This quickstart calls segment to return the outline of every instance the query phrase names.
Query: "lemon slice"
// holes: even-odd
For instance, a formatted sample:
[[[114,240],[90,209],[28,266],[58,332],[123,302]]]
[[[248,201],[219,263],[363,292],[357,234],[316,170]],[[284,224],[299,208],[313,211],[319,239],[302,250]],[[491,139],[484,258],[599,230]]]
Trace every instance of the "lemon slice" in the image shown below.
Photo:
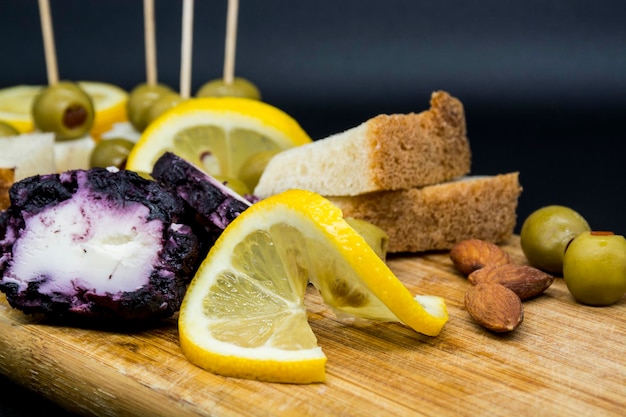
[[[127,121],[127,115],[126,106],[128,99],[128,95],[127,91],[117,86],[108,83],[91,81],[79,81],[78,83],[93,100],[95,114],[93,126],[90,133],[94,140],[99,141],[104,133],[110,130],[117,123],[122,123]]]
[[[190,98],[167,111],[149,125],[129,155],[126,167],[131,170],[150,173],[156,160],[165,152],[171,152],[201,168],[211,175],[237,178],[241,167],[248,157],[259,152],[285,149],[311,142],[310,138],[293,118],[278,108],[257,100],[231,97]]]
[[[179,328],[181,350],[192,363],[217,374],[275,382],[302,383],[319,382],[325,379],[325,357],[308,323],[304,302],[304,294],[309,280],[319,289],[326,303],[338,311],[370,319],[401,322],[422,333],[435,336],[440,332],[448,317],[444,300],[434,296],[413,296],[358,233],[345,222],[339,209],[318,194],[301,190],[290,190],[263,200],[247,209],[226,228],[203,262],[188,289],[180,309]]]
[[[128,99],[128,93],[121,88],[108,83],[88,81],[77,82],[93,100],[95,115],[94,124],[90,133],[95,140],[99,140],[102,134],[112,128],[115,123],[120,123],[127,120],[126,109],[126,103]],[[12,125],[21,133],[28,133],[34,131],[34,125],[32,117],[32,104],[35,97],[44,86],[19,85],[11,87],[0,89],[0,119]]]
[[[32,102],[34,97],[40,90],[42,86],[20,85],[16,86],[0,89],[0,119],[11,125],[21,133],[28,133],[33,131],[34,127],[31,112]]]

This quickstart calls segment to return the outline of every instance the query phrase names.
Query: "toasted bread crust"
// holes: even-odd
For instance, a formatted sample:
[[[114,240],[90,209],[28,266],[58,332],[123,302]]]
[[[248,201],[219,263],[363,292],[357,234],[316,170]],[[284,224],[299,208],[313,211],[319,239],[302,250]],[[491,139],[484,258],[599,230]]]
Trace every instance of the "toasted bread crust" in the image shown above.
[[[371,164],[372,180],[376,188],[369,191],[406,189],[439,183],[469,173],[471,161],[471,154],[466,132],[466,126],[463,105],[459,100],[444,92],[439,91],[432,94],[430,110],[419,113],[412,113],[404,115],[380,115],[370,120],[367,133],[371,146]]]
[[[15,168],[6,168],[0,167],[0,211],[7,209],[10,205],[9,190],[14,182]]]
[[[379,115],[351,129],[308,144],[287,150],[275,156],[267,166],[253,194],[263,198],[293,188],[306,189],[327,196],[351,196],[374,191],[406,189],[439,183],[469,173],[471,162],[471,152],[467,137],[464,110],[461,101],[439,90],[431,95],[431,109],[418,113],[387,115]]]
[[[519,172],[483,177],[469,177],[441,184],[407,190],[375,192],[356,196],[328,197],[332,202],[342,209],[344,217],[352,217],[369,221],[386,231],[389,236],[388,253],[406,252],[420,252],[434,250],[447,250],[459,241],[471,238],[475,238],[497,243],[505,242],[512,236],[517,218],[516,212],[518,201],[522,188],[519,183]]]

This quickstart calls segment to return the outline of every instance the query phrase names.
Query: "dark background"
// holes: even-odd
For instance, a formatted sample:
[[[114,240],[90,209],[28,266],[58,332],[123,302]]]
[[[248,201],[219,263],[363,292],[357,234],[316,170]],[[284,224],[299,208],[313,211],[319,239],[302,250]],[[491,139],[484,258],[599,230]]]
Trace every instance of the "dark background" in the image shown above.
[[[475,175],[519,171],[524,190],[519,200],[517,232],[527,214],[546,204],[568,205],[584,215],[594,229],[626,233],[626,167],[624,161],[626,105],[626,0],[425,1],[405,0],[240,1],[236,74],[254,82],[262,91],[263,99],[292,115],[315,140],[352,127],[378,114],[417,112],[428,109],[431,91],[444,89],[464,102]],[[129,90],[145,80],[142,0],[51,0],[60,79],[107,81]],[[47,80],[39,16],[36,0],[0,0],[0,88],[21,84],[45,84]],[[227,1],[195,0],[192,93],[206,81],[222,76]],[[179,89],[182,1],[156,0],[157,54],[159,81]],[[48,406],[31,401],[15,407],[11,403],[0,409],[0,415],[20,415],[17,410]],[[2,403],[10,396],[3,388]]]

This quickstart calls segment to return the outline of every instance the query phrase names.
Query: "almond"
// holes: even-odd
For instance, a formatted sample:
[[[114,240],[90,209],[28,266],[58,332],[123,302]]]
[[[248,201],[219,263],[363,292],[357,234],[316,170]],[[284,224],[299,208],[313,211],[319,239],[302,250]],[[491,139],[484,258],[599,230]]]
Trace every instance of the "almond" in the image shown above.
[[[471,273],[468,277],[469,282],[474,285],[481,283],[497,283],[503,285],[516,293],[521,300],[526,300],[538,296],[551,286],[555,277],[538,269],[527,265],[521,265],[509,263],[501,265],[488,265]]]
[[[519,297],[511,290],[502,285],[493,283],[482,283],[470,287],[465,296],[465,306],[469,314],[475,322],[489,330],[496,332],[509,332],[514,330],[523,322],[523,306]]]
[[[469,239],[458,242],[454,245],[450,251],[450,258],[457,269],[466,276],[476,270],[488,265],[500,265],[510,263],[510,258],[508,253],[494,243],[478,239]]]

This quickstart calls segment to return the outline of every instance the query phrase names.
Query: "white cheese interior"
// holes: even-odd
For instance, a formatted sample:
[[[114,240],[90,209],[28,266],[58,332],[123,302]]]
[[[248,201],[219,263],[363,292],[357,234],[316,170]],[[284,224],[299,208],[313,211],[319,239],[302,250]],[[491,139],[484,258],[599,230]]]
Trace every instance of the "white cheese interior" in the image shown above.
[[[0,138],[0,167],[9,168],[15,168],[15,182],[34,175],[41,174],[49,174],[57,172],[54,153],[54,134],[50,133],[31,133],[10,137]]]
[[[16,262],[12,267],[11,276],[20,284],[20,290],[24,290],[29,281],[52,277],[40,286],[40,292],[46,294],[60,293],[65,294],[75,293],[77,288],[89,290],[97,294],[114,293],[121,291],[134,291],[147,283],[153,266],[162,247],[162,223],[158,221],[145,222],[150,210],[143,205],[129,202],[127,207],[121,209],[114,205],[108,205],[102,200],[93,202],[92,197],[79,191],[73,198],[27,219],[25,230],[13,249]]]
[[[89,136],[85,136],[76,140],[58,141],[54,142],[54,156],[57,172],[64,172],[69,170],[82,169],[90,169],[90,159],[91,153],[95,146],[95,141]]]

